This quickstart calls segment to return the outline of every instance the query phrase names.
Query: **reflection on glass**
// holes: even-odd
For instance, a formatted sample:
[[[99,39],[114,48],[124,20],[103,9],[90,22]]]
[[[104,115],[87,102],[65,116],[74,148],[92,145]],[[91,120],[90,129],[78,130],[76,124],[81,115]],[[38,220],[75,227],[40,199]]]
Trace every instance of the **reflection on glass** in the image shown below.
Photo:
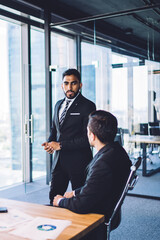
[[[21,99],[20,82],[21,78],[20,73],[20,35],[21,33],[19,25],[14,24],[1,20],[0,21],[0,103],[0,149],[0,187],[2,187],[17,183],[22,181],[22,165],[21,161],[22,157],[21,150]]]
[[[32,112],[34,119],[34,142],[32,145],[32,173],[33,179],[43,176],[46,174],[46,156],[45,152],[41,146],[42,143],[46,140],[45,127],[45,67],[44,58],[45,60],[44,53],[44,33],[35,29],[31,29],[31,83],[32,87],[31,85],[32,92],[31,96],[32,102]]]

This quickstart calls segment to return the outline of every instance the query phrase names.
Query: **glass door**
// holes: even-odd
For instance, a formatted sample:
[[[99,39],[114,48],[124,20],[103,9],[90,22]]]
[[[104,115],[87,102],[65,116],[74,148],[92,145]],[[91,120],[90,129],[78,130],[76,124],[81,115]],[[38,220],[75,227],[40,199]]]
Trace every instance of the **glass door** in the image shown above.
[[[46,160],[45,153],[41,145],[46,139],[45,132],[45,88],[44,39],[44,32],[37,29],[30,29],[26,23],[22,25],[9,22],[10,21],[0,20],[0,85],[0,162],[1,166],[0,171],[0,189],[19,185],[27,192],[31,189],[28,188],[30,182],[42,177],[45,184],[46,164]],[[27,63],[31,62],[32,66]],[[25,188],[23,188],[23,183],[24,183]],[[30,47],[31,51],[29,52]]]
[[[46,141],[45,128],[46,125],[45,120],[45,82],[44,43],[44,31],[37,28],[31,27],[30,30],[30,43],[29,43],[31,51],[29,57],[31,65],[24,64],[23,73],[24,71],[23,82],[24,86],[22,86],[23,92],[23,111],[24,133],[23,146],[24,152],[23,156],[24,160],[24,180],[27,193],[28,192],[36,188],[40,188],[46,184],[46,177],[45,179],[46,171],[46,154],[41,145],[42,143]],[[35,182],[36,180],[36,184],[30,184],[30,182]]]
[[[0,19],[0,78],[0,167],[0,189],[5,188],[18,183],[22,182],[22,143],[21,139],[22,133],[22,111],[21,88],[21,67],[20,62],[21,56],[20,52],[21,46],[21,30],[20,25],[16,24],[6,21]]]
[[[33,141],[31,147],[31,151],[32,165],[31,169],[32,181],[41,180],[45,185],[46,179],[45,180],[46,170],[46,154],[41,144],[46,141],[45,126],[46,126],[45,111],[45,60],[44,37],[44,31],[35,27],[31,27],[30,31],[31,57],[31,63],[30,82],[31,80],[30,89],[30,101],[31,115],[34,123],[33,126]]]
[[[45,131],[45,73],[41,65],[34,65],[30,66],[24,65],[24,75],[23,80],[24,79],[22,86],[22,100],[23,104],[22,109],[22,120],[23,124],[22,128],[23,128],[22,138],[23,160],[23,166],[25,189],[26,192],[30,192],[33,186],[31,186],[31,182],[37,181],[41,184],[35,185],[39,187],[45,184],[46,180],[45,176],[46,174],[46,154],[41,145],[46,140]]]
[[[33,126],[32,131],[32,139],[31,137],[32,145],[32,180],[34,181],[39,179],[42,178],[45,184],[46,166],[46,153],[41,145],[42,143],[46,141],[46,133],[45,128],[46,124],[45,119],[45,76],[44,67],[41,65],[32,65],[31,70],[31,107],[32,111],[31,118],[31,123],[34,123],[30,126]]]

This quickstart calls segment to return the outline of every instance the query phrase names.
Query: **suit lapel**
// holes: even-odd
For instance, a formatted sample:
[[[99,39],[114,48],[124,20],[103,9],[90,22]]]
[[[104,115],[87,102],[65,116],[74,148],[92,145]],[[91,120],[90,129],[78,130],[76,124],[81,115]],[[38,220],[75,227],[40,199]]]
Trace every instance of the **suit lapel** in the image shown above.
[[[64,121],[61,126],[61,128],[70,115],[71,112],[74,111],[74,110],[77,106],[83,97],[81,94],[81,92],[74,101],[68,110],[65,117]]]
[[[62,103],[64,102],[65,98],[60,101],[59,102],[58,106],[57,104],[56,115],[56,123],[58,127],[59,125],[59,111]]]

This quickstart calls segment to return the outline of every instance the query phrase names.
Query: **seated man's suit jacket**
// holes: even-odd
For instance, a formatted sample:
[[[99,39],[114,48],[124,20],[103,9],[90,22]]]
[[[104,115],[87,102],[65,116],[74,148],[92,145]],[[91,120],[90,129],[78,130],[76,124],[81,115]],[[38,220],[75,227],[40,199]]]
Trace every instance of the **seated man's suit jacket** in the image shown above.
[[[125,185],[130,172],[131,161],[130,161],[128,156],[124,149],[123,149],[118,142],[114,142],[108,144],[99,151],[95,156],[90,164],[89,171],[85,184],[82,188],[75,190],[76,195],[75,197],[62,199],[59,204],[59,206],[65,208],[69,209],[74,212],[79,213],[94,213],[105,214],[107,222],[111,215],[114,208],[122,192]]]
[[[64,121],[60,127],[59,122],[59,110],[64,99],[61,100],[56,103],[54,111],[54,115],[53,120],[51,132],[48,142],[54,141],[61,142],[62,147],[60,151],[55,151],[53,159],[52,169],[53,171],[58,161],[60,161],[62,165],[71,169],[75,174],[84,171],[84,169],[89,163],[92,159],[92,154],[90,146],[88,141],[87,134],[87,129],[88,117],[90,113],[96,110],[95,104],[81,95],[81,92],[74,101],[68,110],[66,115]]]

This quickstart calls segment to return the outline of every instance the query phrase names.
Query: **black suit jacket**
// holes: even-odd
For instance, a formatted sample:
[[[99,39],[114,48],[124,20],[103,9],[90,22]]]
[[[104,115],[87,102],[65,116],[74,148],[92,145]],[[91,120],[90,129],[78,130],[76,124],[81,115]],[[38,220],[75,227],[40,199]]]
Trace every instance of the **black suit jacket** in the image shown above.
[[[60,151],[55,151],[53,161],[52,169],[54,169],[58,161],[60,160],[62,164],[66,164],[75,174],[85,170],[84,169],[92,159],[92,155],[87,136],[87,130],[88,116],[92,111],[96,110],[95,104],[81,95],[81,92],[74,101],[68,110],[64,121],[60,127],[59,122],[59,110],[62,103],[65,100],[63,99],[57,102],[55,106],[54,113],[53,122],[50,136],[48,142],[55,141],[61,142],[62,148]]]
[[[89,173],[87,177],[85,185],[81,188],[75,191],[76,193],[76,197],[63,199],[60,202],[60,207],[66,208],[77,213],[94,213],[105,214],[107,222],[122,192],[130,171],[131,162],[127,154],[124,149],[120,146],[118,142],[107,144],[107,145],[100,150],[95,156],[90,164]]]

